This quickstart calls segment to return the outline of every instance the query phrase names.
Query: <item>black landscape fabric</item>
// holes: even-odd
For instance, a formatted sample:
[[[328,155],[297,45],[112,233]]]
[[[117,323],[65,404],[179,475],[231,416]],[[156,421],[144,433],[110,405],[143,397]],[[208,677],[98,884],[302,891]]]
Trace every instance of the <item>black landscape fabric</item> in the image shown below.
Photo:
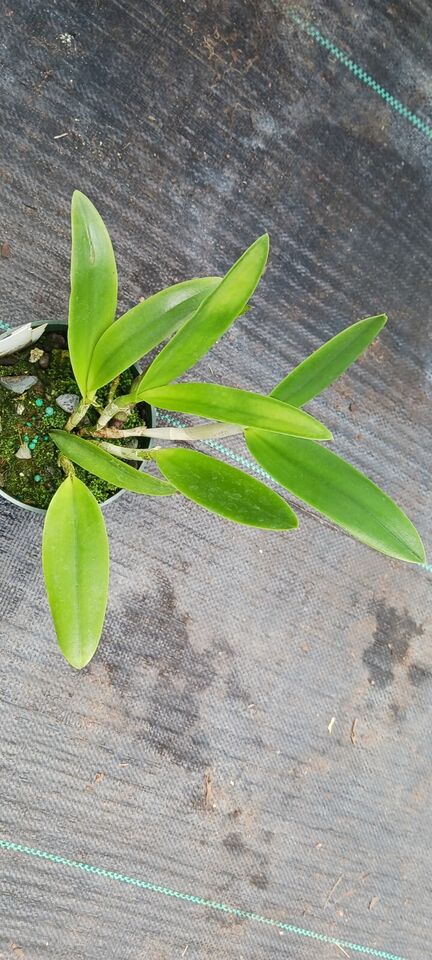
[[[279,534],[235,527],[178,498],[139,500],[128,494],[106,509],[112,556],[111,595],[102,645],[89,669],[74,673],[57,652],[40,570],[41,519],[1,500],[0,838],[232,906],[346,942],[343,947],[7,849],[0,849],[0,957],[4,960],[178,960],[333,960],[360,955],[347,942],[410,960],[431,956],[432,571],[398,563],[374,553],[304,512],[297,532]],[[70,195],[79,187],[96,203],[112,233],[120,274],[120,309],[180,278],[223,272],[265,228],[273,245],[267,271],[249,311],[198,367],[199,377],[267,393],[310,350],[358,318],[387,311],[390,323],[364,358],[309,408],[334,431],[334,447],[386,489],[409,513],[430,549],[432,534],[430,503],[432,371],[430,300],[432,139],[431,110],[432,8],[425,0],[292,3],[288,2],[91,0],[5,0],[2,6],[0,57],[1,112],[0,319],[17,325],[30,319],[56,321],[67,316]],[[235,439],[226,445],[237,455],[247,455]]]

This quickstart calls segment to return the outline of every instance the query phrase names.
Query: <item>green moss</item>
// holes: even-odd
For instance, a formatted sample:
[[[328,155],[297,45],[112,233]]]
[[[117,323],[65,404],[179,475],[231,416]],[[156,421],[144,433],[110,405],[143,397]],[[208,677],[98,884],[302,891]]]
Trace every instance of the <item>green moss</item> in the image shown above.
[[[15,355],[13,365],[0,364],[0,376],[15,376],[21,374],[37,375],[39,382],[19,397],[0,385],[0,486],[10,495],[24,503],[46,509],[54,493],[65,477],[58,464],[58,450],[49,438],[45,441],[48,431],[54,428],[64,428],[69,415],[56,405],[55,398],[64,393],[80,394],[70,364],[68,351],[64,349],[51,349],[49,369],[44,370],[36,363],[30,363],[29,357],[31,348],[27,347]],[[104,502],[119,489],[77,467],[76,475],[85,482],[99,502]],[[129,370],[121,375],[117,394],[127,394],[136,375],[135,371]],[[32,445],[32,459],[22,460],[15,457],[16,451],[24,442],[25,436]],[[135,408],[124,426],[130,427],[144,422]],[[105,407],[109,391],[109,385],[98,391],[97,400]],[[91,407],[88,413],[88,425],[96,425],[98,412]],[[48,334],[44,334],[37,344],[43,350]],[[46,407],[53,409],[52,415],[46,416]],[[17,408],[23,406],[22,412],[18,415]],[[44,402],[41,406],[35,402],[40,399]],[[40,476],[40,480],[35,481],[35,476]]]

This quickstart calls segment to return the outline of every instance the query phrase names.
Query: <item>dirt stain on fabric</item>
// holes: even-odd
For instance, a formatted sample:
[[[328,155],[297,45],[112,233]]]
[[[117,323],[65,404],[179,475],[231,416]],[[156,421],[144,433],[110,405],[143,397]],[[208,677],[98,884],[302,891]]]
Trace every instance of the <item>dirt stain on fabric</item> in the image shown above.
[[[376,618],[376,625],[373,635],[373,642],[365,649],[362,659],[369,672],[369,679],[377,688],[384,689],[393,682],[395,665],[406,663],[411,643],[415,638],[423,635],[424,630],[422,625],[416,623],[406,610],[400,612],[394,607],[387,605],[384,600],[374,601],[374,610]],[[415,684],[416,671],[413,664],[410,668],[410,681]]]

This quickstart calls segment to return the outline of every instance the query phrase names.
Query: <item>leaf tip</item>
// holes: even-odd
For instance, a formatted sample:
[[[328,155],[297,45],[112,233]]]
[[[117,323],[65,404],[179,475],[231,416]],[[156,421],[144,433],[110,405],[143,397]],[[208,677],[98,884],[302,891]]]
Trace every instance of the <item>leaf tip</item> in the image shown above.
[[[292,522],[290,528],[291,529],[298,529],[300,525],[299,519],[297,515],[292,510]]]
[[[77,189],[75,189],[72,194],[72,204],[73,206],[81,202],[85,202],[89,203],[91,202],[87,196],[81,191]]]
[[[329,442],[334,440],[333,433],[326,427],[322,424],[320,424],[320,429],[318,434],[315,439],[322,441],[327,441]]]
[[[262,247],[265,252],[267,258],[269,252],[270,246],[270,239],[269,235],[266,230],[258,239],[256,242],[258,244]]]
[[[90,663],[94,656],[97,648],[90,653],[90,655],[79,655],[77,656],[69,654],[67,656],[64,650],[60,648],[63,656],[67,663],[72,667],[78,671],[84,669]]]
[[[388,320],[388,315],[383,313],[376,315],[369,316],[358,322],[364,325],[364,327],[371,328],[374,330],[374,336],[377,336],[380,331],[386,324]]]
[[[71,209],[71,215],[73,219],[76,217],[87,217],[93,214],[99,215],[92,201],[82,192],[76,189],[72,192]]]
[[[86,199],[84,194],[83,194],[78,190],[74,190],[72,194],[71,203],[71,211],[72,215],[75,213],[81,204],[83,199]]]
[[[388,315],[384,313],[377,315],[373,318],[375,321],[377,328],[377,332],[378,332],[385,326],[388,321]]]
[[[58,447],[59,445],[57,439],[60,435],[64,434],[66,432],[59,429],[54,429],[50,431],[49,432],[49,436],[53,443]]]
[[[263,270],[267,262],[270,246],[270,240],[269,235],[266,231],[256,239],[245,252],[244,256],[245,255],[250,254],[252,251],[259,254],[262,259],[262,270]]]
[[[412,552],[414,559],[411,561],[417,564],[424,565],[427,563],[427,558],[425,549],[423,544],[419,535],[418,536],[418,550],[412,550]]]

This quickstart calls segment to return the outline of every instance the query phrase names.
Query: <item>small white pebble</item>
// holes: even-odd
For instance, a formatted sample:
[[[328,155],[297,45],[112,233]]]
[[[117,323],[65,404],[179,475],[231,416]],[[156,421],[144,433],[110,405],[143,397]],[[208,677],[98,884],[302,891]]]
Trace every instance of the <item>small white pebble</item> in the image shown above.
[[[26,443],[23,443],[15,453],[16,458],[24,460],[28,460],[32,458],[32,455],[30,450]]]
[[[30,352],[29,358],[30,362],[31,363],[35,363],[44,355],[44,351],[39,348],[35,347]]]

